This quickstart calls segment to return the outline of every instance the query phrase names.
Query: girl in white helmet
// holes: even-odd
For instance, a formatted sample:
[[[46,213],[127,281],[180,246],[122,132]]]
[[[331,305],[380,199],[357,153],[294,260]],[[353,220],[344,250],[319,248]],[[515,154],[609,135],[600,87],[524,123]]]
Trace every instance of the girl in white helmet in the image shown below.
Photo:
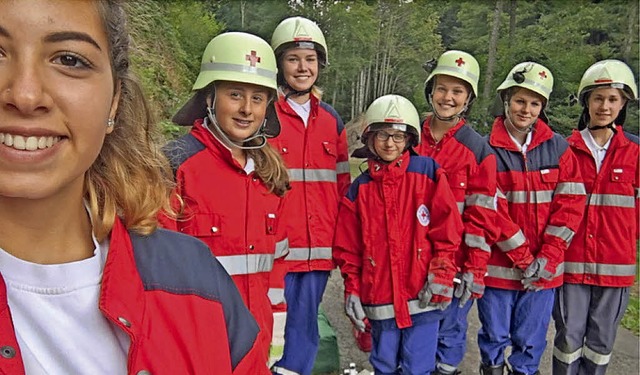
[[[597,62],[586,70],[580,82],[578,95],[583,111],[576,130],[567,139],[578,160],[588,196],[584,217],[565,256],[564,285],[558,288],[554,313],[556,331],[553,361],[553,374],[605,374],[611,355],[618,327],[628,304],[630,288],[635,282],[639,210],[639,155],[638,136],[625,131],[623,127],[628,103],[637,99],[636,79],[630,68],[621,61],[609,59]]]
[[[553,84],[553,77],[549,69],[535,62],[526,62],[515,65],[497,90],[505,112],[495,119],[488,141],[496,154],[498,186],[504,194],[499,203],[507,208],[497,210],[508,212],[510,217],[522,230],[506,240],[502,240],[493,248],[489,262],[484,296],[478,300],[478,312],[482,325],[478,335],[482,374],[503,374],[505,366],[505,350],[510,344],[512,350],[508,360],[511,374],[538,374],[539,362],[546,346],[546,335],[554,299],[554,289],[562,284],[564,254],[576,230],[584,209],[585,193],[576,158],[563,138],[550,129],[543,111],[547,107]],[[512,257],[510,253],[528,245],[529,256]]]
[[[454,257],[461,240],[462,222],[444,171],[433,159],[415,154],[412,148],[419,144],[420,136],[418,112],[408,99],[397,95],[386,95],[374,100],[365,114],[366,127],[361,138],[364,145],[362,152],[368,155],[368,169],[355,179],[347,194],[341,201],[334,245],[334,256],[344,278],[345,294],[345,312],[357,329],[364,331],[366,317],[371,324],[372,348],[369,358],[376,374],[431,374],[435,369],[435,355],[439,322],[453,295],[453,280],[456,270]]]
[[[283,355],[273,368],[274,373],[310,375],[320,340],[317,322],[318,310],[330,272],[334,267],[331,249],[339,200],[345,193],[351,181],[345,128],[341,118],[331,106],[324,102],[317,81],[322,68],[328,63],[328,48],[323,33],[316,23],[303,17],[291,17],[282,21],[273,32],[271,45],[277,57],[279,94],[275,107],[282,127],[280,135],[270,141],[280,153],[288,168],[292,189],[289,194],[292,211],[289,232],[290,253],[285,260],[289,271],[286,277],[285,294],[287,302],[287,315],[284,335],[285,339]]]
[[[484,138],[467,125],[466,117],[476,96],[480,71],[478,63],[472,55],[463,51],[450,50],[439,56],[425,83],[425,96],[434,113],[422,123],[422,141],[415,149],[419,154],[434,158],[447,172],[447,177],[461,213],[464,227],[463,242],[456,253],[457,278],[461,282],[457,285],[454,301],[445,313],[439,329],[436,375],[447,375],[460,373],[457,368],[462,361],[466,350],[467,315],[475,299],[482,297],[485,288],[484,279],[490,254],[490,245],[496,240],[499,230],[496,226],[496,165],[495,156]]]
[[[270,373],[267,366],[273,326],[273,312],[271,306],[282,293],[271,290],[273,274],[283,274],[277,269],[284,266],[281,261],[288,251],[288,244],[283,221],[284,194],[289,190],[289,181],[286,169],[279,155],[267,142],[267,138],[277,136],[280,128],[273,109],[273,101],[276,95],[276,59],[268,43],[256,36],[247,33],[229,32],[213,38],[203,53],[201,70],[193,87],[195,93],[173,118],[176,123],[192,127],[190,133],[171,142],[165,148],[175,173],[176,185],[175,207],[179,214],[177,220],[166,220],[166,226],[203,240],[232,277],[246,304],[258,323],[260,330],[254,353],[257,359],[254,363],[241,364],[238,369],[239,373],[261,374]]]

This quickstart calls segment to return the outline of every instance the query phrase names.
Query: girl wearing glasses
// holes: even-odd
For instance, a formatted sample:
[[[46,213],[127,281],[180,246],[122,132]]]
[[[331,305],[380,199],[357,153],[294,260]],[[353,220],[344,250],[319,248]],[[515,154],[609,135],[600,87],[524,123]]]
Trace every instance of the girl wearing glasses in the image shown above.
[[[434,372],[437,333],[442,311],[451,303],[455,271],[454,255],[461,241],[462,224],[454,198],[443,170],[429,157],[417,156],[412,148],[419,144],[419,118],[415,107],[406,99],[397,95],[386,95],[375,100],[365,114],[366,127],[361,138],[365,146],[358,151],[368,156],[368,169],[355,180],[340,204],[333,248],[334,256],[344,278],[345,292],[345,312],[357,329],[364,331],[366,317],[371,324],[372,346],[370,361],[376,373],[385,374],[397,373],[398,367],[406,374],[421,374]]]

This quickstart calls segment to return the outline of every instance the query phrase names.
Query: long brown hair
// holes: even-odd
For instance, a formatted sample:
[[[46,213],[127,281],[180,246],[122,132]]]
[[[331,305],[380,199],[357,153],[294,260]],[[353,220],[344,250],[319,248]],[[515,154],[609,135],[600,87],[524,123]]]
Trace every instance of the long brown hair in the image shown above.
[[[85,175],[85,198],[88,202],[93,219],[95,235],[100,242],[110,233],[117,214],[128,229],[145,235],[150,233],[158,227],[157,215],[160,210],[171,212],[168,197],[173,186],[171,170],[167,160],[159,150],[160,140],[156,124],[140,84],[130,70],[129,45],[130,41],[125,10],[126,2],[118,0],[95,1],[107,35],[115,87],[121,91],[113,131],[106,137],[101,151],[97,159]]]

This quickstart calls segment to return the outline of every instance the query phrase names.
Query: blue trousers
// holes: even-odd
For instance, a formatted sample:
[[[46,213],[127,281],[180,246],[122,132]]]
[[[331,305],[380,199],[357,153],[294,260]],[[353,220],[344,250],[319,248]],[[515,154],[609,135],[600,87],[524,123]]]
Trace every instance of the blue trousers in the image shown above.
[[[329,277],[330,271],[313,271],[309,272],[290,272],[285,277],[285,296],[287,304],[287,317],[285,325],[283,357],[273,366],[273,373],[289,373],[285,370],[296,372],[301,375],[309,375],[312,371],[319,344],[319,332],[317,320],[319,306]],[[278,368],[284,370],[279,372]]]
[[[473,304],[473,299],[469,300],[461,309],[458,305],[459,299],[454,297],[452,302],[444,312],[443,317],[439,324],[438,339],[436,358],[438,368],[450,372],[455,371],[463,359],[466,349],[466,336],[468,325],[467,316]]]
[[[500,289],[487,287],[482,298],[477,301],[479,318],[482,325],[478,333],[478,343],[481,356],[481,360],[484,365],[499,365],[505,363],[504,352],[509,344],[513,347],[508,361],[513,370],[526,374],[534,374],[538,369],[541,357],[547,344],[546,337],[554,301],[554,289],[543,290],[536,292],[530,292]]]
[[[418,315],[426,315],[431,314],[437,317],[433,319],[414,319],[414,326],[402,329],[398,328],[393,318],[381,321],[370,320],[372,339],[372,349],[369,360],[373,367],[376,375],[394,375],[398,374],[427,375],[435,370],[435,355],[436,351],[439,320],[439,316],[428,312]]]

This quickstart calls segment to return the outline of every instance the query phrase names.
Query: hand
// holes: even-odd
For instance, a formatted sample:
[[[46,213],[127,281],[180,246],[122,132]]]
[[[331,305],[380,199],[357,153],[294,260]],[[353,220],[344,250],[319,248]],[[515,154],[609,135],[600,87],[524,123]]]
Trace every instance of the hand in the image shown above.
[[[460,284],[457,285],[454,292],[454,296],[459,299],[459,307],[463,307],[467,303],[470,298],[475,298],[473,299],[481,298],[484,293],[485,288],[484,281],[484,277],[479,277],[475,278],[473,273],[468,271],[463,273]]]
[[[419,302],[419,307],[423,309],[427,307],[428,305],[433,306],[441,310],[445,310],[451,302],[453,294],[452,279],[449,281],[443,278],[437,278],[435,274],[429,273],[427,280],[422,289],[418,294]]]
[[[361,332],[365,332],[366,325],[364,321],[365,317],[365,314],[359,297],[351,294],[349,294],[345,300],[345,312],[351,321],[354,326]]]
[[[545,282],[549,281],[553,278],[555,271],[547,267],[548,262],[547,258],[536,258],[526,269],[523,273],[523,278],[521,282],[526,290],[533,291],[538,291],[543,289]]]

